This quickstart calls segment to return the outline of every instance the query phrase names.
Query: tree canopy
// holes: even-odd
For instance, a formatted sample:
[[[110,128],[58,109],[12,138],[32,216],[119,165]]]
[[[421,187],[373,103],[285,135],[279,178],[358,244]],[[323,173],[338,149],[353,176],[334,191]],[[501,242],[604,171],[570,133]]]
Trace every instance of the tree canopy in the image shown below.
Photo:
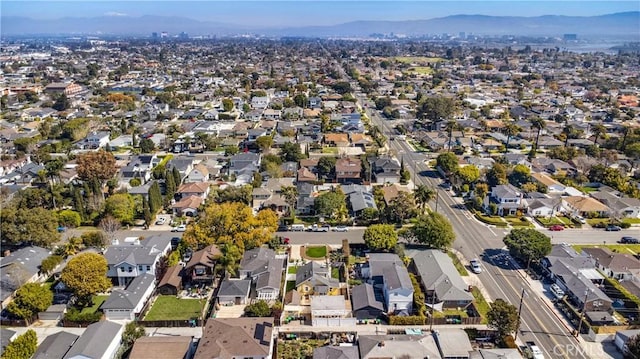
[[[504,237],[503,241],[508,248],[510,253],[513,257],[521,259],[528,262],[533,261],[538,261],[551,252],[552,246],[550,237],[534,229],[528,228],[514,228],[508,235]]]
[[[254,215],[252,209],[247,205],[235,202],[213,203],[206,206],[198,221],[188,227],[182,239],[192,247],[199,248],[212,244],[232,244],[238,246],[242,251],[260,246],[269,240],[277,228],[278,222],[277,214],[269,209],[263,210]]]
[[[457,157],[454,153],[450,152],[446,152],[439,155],[436,159],[437,166],[438,166],[447,174],[457,173],[459,166]]]
[[[39,312],[44,311],[53,303],[53,292],[48,288],[37,283],[27,283],[17,290],[13,301],[7,306],[7,310],[13,315],[19,318],[26,319],[31,319]]]
[[[42,208],[24,208],[16,209],[12,207],[5,207],[0,212],[0,227],[2,234],[2,238],[10,243],[16,243],[23,242],[45,247],[49,247],[53,243],[57,242],[60,238],[60,234],[57,232],[58,220],[52,211]]]
[[[336,217],[337,213],[342,207],[346,206],[345,199],[346,198],[342,191],[338,189],[338,190],[326,192],[322,194],[315,198],[314,203],[315,208],[317,214],[323,216],[332,218]]]
[[[425,97],[418,106],[417,112],[418,118],[423,118],[434,121],[450,120],[457,110],[457,105],[455,99],[448,97]]]
[[[450,247],[455,239],[455,235],[451,224],[441,213],[431,212],[430,213],[420,216],[414,226],[410,230],[415,240],[419,243],[425,244],[433,248],[444,249]]]
[[[469,165],[462,167],[457,170],[456,176],[461,179],[463,183],[471,184],[472,183],[476,182],[480,177],[480,170],[474,165]]]
[[[296,162],[306,157],[301,151],[300,145],[296,143],[288,142],[282,146],[281,151],[281,157],[286,161],[291,161]]]
[[[37,349],[37,337],[36,333],[33,329],[29,329],[23,334],[19,336],[14,340],[7,345],[3,354],[2,355],[2,359],[18,359],[31,358],[35,353]]]
[[[370,226],[364,231],[363,238],[366,245],[373,250],[378,251],[388,251],[393,249],[397,243],[398,235],[393,225],[385,224],[375,224]]]
[[[267,302],[263,300],[258,300],[256,303],[250,304],[245,307],[245,314],[250,317],[266,317],[270,316],[272,311]]]
[[[487,323],[488,327],[497,330],[499,334],[499,338],[501,338],[512,333],[517,330],[518,320],[518,315],[517,308],[513,305],[499,298],[492,303],[491,308],[487,313]]]
[[[83,253],[74,257],[70,260],[62,271],[61,276],[62,282],[72,291],[76,294],[81,302],[86,304],[91,302],[91,297],[97,293],[105,291],[111,287],[111,283],[106,276],[108,267],[105,257],[96,253]]]
[[[134,219],[135,211],[135,205],[133,197],[127,193],[118,193],[108,197],[105,203],[105,213],[112,215],[116,219],[122,223],[127,224],[132,224]]]
[[[77,171],[79,178],[85,181],[97,180],[102,183],[112,178],[116,174],[117,170],[115,158],[112,153],[102,150],[94,152],[88,152],[77,156]]]

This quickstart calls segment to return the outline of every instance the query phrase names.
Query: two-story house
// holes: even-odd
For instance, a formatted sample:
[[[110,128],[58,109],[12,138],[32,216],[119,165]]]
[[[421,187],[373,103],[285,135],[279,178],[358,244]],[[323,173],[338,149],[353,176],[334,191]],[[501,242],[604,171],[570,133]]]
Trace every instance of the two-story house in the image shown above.
[[[336,181],[339,183],[361,183],[361,174],[362,168],[360,159],[348,157],[344,157],[346,158],[341,158],[336,161],[335,169],[336,175]]]
[[[94,131],[86,136],[83,140],[81,140],[79,144],[82,149],[97,149],[105,147],[109,144],[109,140],[110,132],[106,131],[97,131],[99,132]]]
[[[203,164],[201,163],[194,166],[193,170],[191,170],[184,180],[185,183],[198,182],[206,182],[210,180],[209,174],[210,176],[209,169]]]
[[[231,175],[249,174],[251,175],[260,168],[261,159],[259,154],[248,152],[243,153],[239,153],[231,157],[229,161],[229,166],[228,171],[230,176]]]
[[[162,257],[168,254],[171,249],[171,240],[169,237],[153,236],[143,240],[134,237],[125,239],[121,244],[117,239],[104,251],[104,256],[107,260],[108,267],[107,276],[117,286],[126,286],[136,277],[145,273],[150,273],[155,274],[158,263]]]
[[[503,216],[507,215],[511,216],[526,212],[527,204],[522,191],[510,184],[506,184],[504,185],[500,185],[493,187],[490,194],[485,197],[483,205],[484,205],[485,211],[489,211],[492,203],[496,206],[498,215]]]
[[[284,263],[284,258],[278,257],[274,251],[265,247],[258,247],[245,252],[239,266],[239,278],[244,279],[248,278],[252,280],[255,285],[256,299],[273,300],[279,298],[280,288],[280,284]]]
[[[184,268],[183,277],[188,282],[199,284],[203,283],[209,285],[213,283],[216,262],[222,254],[217,245],[212,244],[194,253],[189,261]]]
[[[418,275],[418,279],[425,291],[425,295],[429,302],[438,303],[442,303],[442,308],[466,308],[474,299],[472,295],[468,290],[468,287],[456,269],[448,255],[439,250],[424,250],[415,254],[410,265],[414,272]]]
[[[269,104],[269,98],[266,96],[256,96],[251,99],[251,108],[254,109],[259,109],[263,110],[267,108]]]
[[[182,199],[192,196],[200,197],[202,199],[206,199],[210,192],[210,184],[207,182],[192,182],[190,183],[185,183],[181,185],[176,192],[177,196]]]
[[[397,254],[389,253],[370,253],[368,262],[362,269],[362,275],[368,282],[374,286],[374,290],[382,292],[385,304],[386,311],[389,313],[411,313],[413,302],[413,298],[414,290],[407,269],[402,261]]]
[[[396,183],[400,183],[400,171],[401,167],[397,160],[388,156],[384,156],[377,159],[372,163],[371,170],[373,175],[371,180],[375,179],[375,184]]]

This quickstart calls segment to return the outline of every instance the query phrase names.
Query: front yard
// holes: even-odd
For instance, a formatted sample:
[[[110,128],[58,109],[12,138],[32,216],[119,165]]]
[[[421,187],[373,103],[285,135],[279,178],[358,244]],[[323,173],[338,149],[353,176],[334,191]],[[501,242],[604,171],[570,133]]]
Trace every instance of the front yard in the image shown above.
[[[582,248],[605,247],[611,250],[612,252],[625,253],[633,255],[640,253],[640,244],[604,244],[602,245],[573,245],[573,247],[577,252],[581,252]]]
[[[160,295],[156,300],[144,319],[149,321],[160,320],[185,320],[199,318],[202,311],[202,306],[205,305],[205,300],[191,299],[181,299],[171,295]]]
[[[327,253],[327,250],[326,246],[310,246],[305,249],[305,255],[310,258],[325,258]]]

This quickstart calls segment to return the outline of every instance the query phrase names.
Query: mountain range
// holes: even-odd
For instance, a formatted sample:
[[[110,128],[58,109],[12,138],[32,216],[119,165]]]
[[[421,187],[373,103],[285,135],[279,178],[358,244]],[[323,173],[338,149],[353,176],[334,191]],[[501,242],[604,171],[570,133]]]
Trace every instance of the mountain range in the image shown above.
[[[183,17],[147,16],[138,17],[120,16],[104,16],[88,18],[70,17],[55,19],[38,19],[8,16],[0,18],[2,35],[55,35],[86,34],[141,35],[148,36],[153,32],[167,32],[172,35],[185,32],[192,36],[197,35],[215,35],[222,36],[248,33],[269,36],[338,37],[365,37],[375,33],[389,34],[390,33],[416,36],[433,34],[466,32],[481,35],[508,35],[559,36],[566,33],[574,33],[580,36],[638,36],[640,27],[640,11],[635,11],[586,17],[549,15],[533,17],[513,16],[457,15],[425,20],[385,21],[357,21],[328,26],[278,27],[255,27],[208,21],[199,21]]]

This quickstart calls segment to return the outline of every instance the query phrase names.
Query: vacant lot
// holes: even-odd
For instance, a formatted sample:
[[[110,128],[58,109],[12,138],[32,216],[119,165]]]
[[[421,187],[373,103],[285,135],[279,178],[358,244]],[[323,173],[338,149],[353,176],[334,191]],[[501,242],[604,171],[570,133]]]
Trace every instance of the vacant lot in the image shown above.
[[[144,319],[149,321],[158,320],[186,320],[200,317],[202,306],[205,305],[205,300],[191,299],[180,299],[170,295],[162,296],[158,296],[152,307]]]

